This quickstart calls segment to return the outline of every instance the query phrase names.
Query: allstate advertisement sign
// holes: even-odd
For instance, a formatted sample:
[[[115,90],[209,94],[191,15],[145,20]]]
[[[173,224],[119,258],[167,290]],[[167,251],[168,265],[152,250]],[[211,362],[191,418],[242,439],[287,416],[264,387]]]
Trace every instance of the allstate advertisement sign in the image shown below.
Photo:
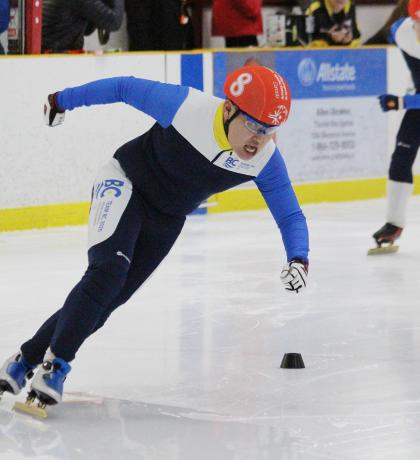
[[[352,97],[357,96],[374,96],[386,92],[387,83],[386,76],[386,50],[381,49],[377,50],[331,50],[277,53],[276,60],[276,68],[288,81],[291,86],[293,97],[298,98]]]
[[[305,58],[300,61],[297,71],[299,82],[305,87],[313,85],[317,77],[318,70],[315,63],[313,59],[309,58]]]
[[[386,92],[387,84],[386,61],[386,49],[348,49],[332,50],[316,50],[265,52],[254,53],[252,57],[252,52],[236,53],[214,53],[214,70],[215,74],[214,85],[215,94],[223,98],[223,81],[227,74],[232,70],[248,63],[257,63],[276,69],[288,82],[291,88],[293,98],[303,99],[314,98],[368,96],[376,96]]]
[[[292,108],[288,121],[280,129],[276,138],[277,144],[286,161],[291,179],[296,182],[311,182],[379,177],[385,176],[388,162],[387,135],[387,116],[382,112],[376,96],[387,92],[387,55],[385,49],[321,49],[323,50],[252,51],[228,53],[215,53],[213,62],[215,93],[223,98],[223,83],[227,73],[244,65],[259,64],[275,69],[286,78],[291,88],[292,98]]]
[[[322,62],[318,66],[314,59],[308,57],[301,60],[298,65],[297,72],[298,79],[302,86],[309,87],[316,83],[327,84],[332,86],[324,86],[325,90],[331,89],[356,90],[357,74],[356,66],[346,62],[342,65],[338,63]]]

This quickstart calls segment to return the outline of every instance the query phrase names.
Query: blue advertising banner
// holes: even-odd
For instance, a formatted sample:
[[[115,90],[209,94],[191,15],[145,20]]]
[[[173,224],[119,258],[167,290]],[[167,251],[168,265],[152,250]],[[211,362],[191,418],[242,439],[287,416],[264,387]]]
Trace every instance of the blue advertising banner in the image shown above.
[[[181,85],[188,86],[195,88],[202,91],[203,89],[203,54],[181,54]]]
[[[292,99],[292,107],[288,121],[280,129],[276,137],[277,144],[286,161],[291,179],[295,182],[314,182],[347,179],[379,177],[385,176],[388,163],[387,132],[386,115],[382,112],[376,96],[387,92],[387,54],[385,49],[323,49],[319,50],[255,51],[214,53],[213,62],[213,82],[215,95],[224,98],[223,85],[226,75],[234,69],[251,64],[260,64],[276,70],[285,77],[291,87]]]
[[[276,70],[289,82],[293,99],[331,98],[339,97],[376,96],[386,92],[387,84],[386,59],[386,49],[324,49],[322,50],[301,50],[270,52],[214,53],[214,94],[223,98],[223,83],[227,74],[238,67],[252,63],[261,64]]]
[[[315,98],[369,96],[375,96],[386,92],[387,83],[386,60],[386,49],[381,49],[373,50],[351,49],[347,50],[332,50],[276,53],[276,68],[291,84],[292,93],[294,98]]]

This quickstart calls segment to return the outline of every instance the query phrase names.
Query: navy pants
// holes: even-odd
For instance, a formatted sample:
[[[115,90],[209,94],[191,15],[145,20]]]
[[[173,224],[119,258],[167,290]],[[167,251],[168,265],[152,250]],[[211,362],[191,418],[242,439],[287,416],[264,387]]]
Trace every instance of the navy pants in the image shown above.
[[[420,145],[420,110],[408,110],[405,114],[401,123],[397,136],[395,149],[392,156],[389,171],[389,179],[398,182],[413,183],[412,167],[416,158],[417,152]]]
[[[23,344],[21,349],[26,360],[34,365],[42,362],[46,350],[50,347],[53,354],[67,361],[73,360],[77,351],[87,337],[103,326],[109,316],[116,308],[125,303],[152,273],[168,253],[182,230],[186,217],[171,216],[163,214],[144,202],[141,196],[135,191],[116,161],[112,159],[114,163],[103,169],[103,173],[99,175],[93,190],[92,205],[90,213],[89,234],[88,268],[80,281],[69,294],[62,308],[55,313],[42,325],[33,338]]]

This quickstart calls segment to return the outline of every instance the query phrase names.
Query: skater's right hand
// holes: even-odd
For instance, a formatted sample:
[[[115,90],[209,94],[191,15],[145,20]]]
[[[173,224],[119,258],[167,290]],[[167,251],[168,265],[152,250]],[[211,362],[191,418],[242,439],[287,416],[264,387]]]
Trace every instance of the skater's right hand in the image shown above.
[[[65,115],[65,111],[59,108],[57,101],[57,97],[58,93],[48,95],[47,100],[44,105],[44,119],[47,126],[53,127],[62,124],[64,121]]]
[[[378,97],[380,104],[381,107],[384,112],[391,110],[396,110],[403,109],[404,105],[403,98],[395,95],[389,94],[384,94]]]

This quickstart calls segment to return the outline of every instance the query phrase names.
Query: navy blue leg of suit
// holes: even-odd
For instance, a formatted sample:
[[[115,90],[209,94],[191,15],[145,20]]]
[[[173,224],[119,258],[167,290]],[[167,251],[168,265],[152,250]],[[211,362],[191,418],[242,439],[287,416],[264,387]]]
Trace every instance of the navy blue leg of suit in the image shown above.
[[[185,221],[185,217],[174,217],[161,214],[145,205],[137,193],[134,191],[113,235],[106,240],[92,247],[88,252],[89,266],[81,280],[70,293],[63,307],[53,315],[43,324],[34,337],[22,345],[21,349],[28,362],[35,364],[41,363],[46,350],[50,346],[54,354],[68,361],[73,360],[77,351],[86,338],[102,326],[113,310],[127,301],[155,269],[169,252],[181,231]],[[124,257],[117,256],[118,251],[130,259],[131,263]]]
[[[412,167],[416,158],[417,152],[420,145],[420,110],[408,110],[404,116],[400,126],[396,141],[396,147],[393,153],[389,170],[389,178],[394,181],[398,182],[413,183]]]

